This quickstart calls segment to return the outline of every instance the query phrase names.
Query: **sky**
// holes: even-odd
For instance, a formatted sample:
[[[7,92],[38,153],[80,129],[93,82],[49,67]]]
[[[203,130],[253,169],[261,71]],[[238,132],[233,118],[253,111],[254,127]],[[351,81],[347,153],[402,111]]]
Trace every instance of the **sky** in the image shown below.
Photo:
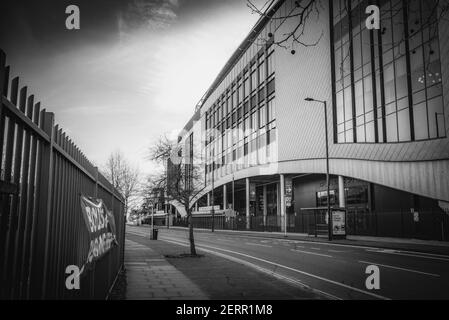
[[[146,159],[149,147],[163,134],[173,136],[180,132],[192,115],[196,104],[207,90],[226,62],[248,33],[259,17],[246,6],[246,0],[64,0],[15,1],[2,0],[0,6],[0,48],[6,52],[12,76],[20,76],[22,85],[26,85],[46,109],[55,113],[55,119],[92,162],[102,168],[110,153],[120,150],[130,162],[139,167],[143,176],[154,170],[154,166]],[[68,5],[78,5],[80,12],[80,30],[68,30],[65,23],[68,16],[65,12]],[[262,7],[266,0],[252,1]]]

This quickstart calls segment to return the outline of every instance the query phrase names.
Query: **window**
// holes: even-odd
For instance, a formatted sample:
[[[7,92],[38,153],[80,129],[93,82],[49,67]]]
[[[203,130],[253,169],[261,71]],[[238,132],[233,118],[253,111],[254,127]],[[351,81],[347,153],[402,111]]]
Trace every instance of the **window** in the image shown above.
[[[274,55],[272,52],[268,57],[267,61],[268,77],[271,77],[275,70],[274,69]]]
[[[266,125],[266,109],[265,105],[264,105],[259,108],[259,127],[262,128]]]
[[[409,141],[442,138],[446,136],[446,127],[442,96],[442,84],[440,50],[437,14],[435,10],[436,0],[410,0],[406,1],[396,0],[380,0],[382,23],[381,32],[367,30],[364,18],[367,1],[358,1],[340,0],[335,6],[334,36],[333,47],[334,55],[335,85],[336,139],[338,143],[405,142]],[[409,37],[406,37],[404,18],[408,19]],[[345,12],[348,8],[352,11],[349,17]],[[408,41],[409,52],[406,51]],[[407,9],[402,8],[407,3]]]
[[[268,107],[268,113],[267,111],[268,117],[267,122],[270,123],[276,119],[276,108],[275,101],[276,100],[272,99],[268,102],[267,109]]]
[[[319,191],[321,192],[317,192],[316,200],[318,209],[320,207],[326,207],[327,205],[328,200],[327,191]],[[330,205],[333,206],[337,205],[337,195],[336,197],[337,191],[335,190],[331,190],[329,191],[330,197]]]

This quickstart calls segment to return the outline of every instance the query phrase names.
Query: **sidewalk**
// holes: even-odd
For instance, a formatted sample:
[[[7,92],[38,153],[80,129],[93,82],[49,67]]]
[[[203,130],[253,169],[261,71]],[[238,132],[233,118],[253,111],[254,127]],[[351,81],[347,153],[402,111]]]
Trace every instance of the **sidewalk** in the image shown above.
[[[446,255],[449,255],[449,242],[437,241],[431,241],[415,239],[388,238],[382,237],[353,236],[348,236],[346,240],[333,240],[331,243],[346,245],[370,247],[399,250],[413,251]],[[278,232],[241,231],[229,230],[215,230],[216,233],[254,237],[272,238],[279,239],[286,239],[305,241],[329,243],[329,240],[325,237],[314,237],[306,234],[292,233],[287,233],[286,238],[284,233]],[[195,232],[210,232],[210,229],[202,229],[194,228]],[[170,228],[174,229],[185,230],[185,227],[177,227],[171,226]]]
[[[113,290],[110,299],[149,300],[203,300],[207,299],[218,300],[239,300],[320,299],[324,298],[307,288],[290,284],[269,275],[247,267],[242,264],[209,254],[206,254],[199,258],[191,257],[183,257],[179,256],[188,252],[188,248],[158,240],[153,240],[139,236],[128,234],[125,246],[125,263],[126,273]]]

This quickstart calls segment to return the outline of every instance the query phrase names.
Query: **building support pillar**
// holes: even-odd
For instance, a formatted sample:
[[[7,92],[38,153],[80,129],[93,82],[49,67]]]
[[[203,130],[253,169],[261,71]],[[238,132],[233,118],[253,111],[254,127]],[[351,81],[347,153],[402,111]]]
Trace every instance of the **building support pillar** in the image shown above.
[[[285,196],[285,177],[282,173],[280,176],[280,203],[281,223],[281,228],[282,232],[286,232],[286,215]]]
[[[267,185],[264,185],[263,188],[263,224],[265,228],[267,224]]]
[[[211,204],[211,193],[209,193],[211,192],[207,193],[207,206],[209,207]]]
[[[342,176],[338,176],[338,180],[339,200],[339,206],[340,208],[344,208],[346,207],[345,196],[344,179],[344,177]]]
[[[246,187],[245,191],[246,195],[245,199],[246,203],[246,229],[249,230],[250,228],[250,183],[249,178],[246,178]]]
[[[223,186],[223,210],[226,210],[227,208],[227,187],[225,183]]]

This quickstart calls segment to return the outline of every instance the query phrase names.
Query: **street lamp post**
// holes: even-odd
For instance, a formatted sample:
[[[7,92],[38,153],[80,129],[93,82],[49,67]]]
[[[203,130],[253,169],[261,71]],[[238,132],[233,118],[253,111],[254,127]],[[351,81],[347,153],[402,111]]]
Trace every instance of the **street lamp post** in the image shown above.
[[[325,131],[326,153],[326,173],[327,195],[327,204],[328,226],[328,238],[330,242],[332,239],[332,219],[331,215],[330,196],[330,185],[329,162],[329,153],[328,132],[327,109],[327,102],[314,99],[315,98],[306,98],[305,101],[312,102],[319,102],[323,104],[324,105],[325,127]]]

